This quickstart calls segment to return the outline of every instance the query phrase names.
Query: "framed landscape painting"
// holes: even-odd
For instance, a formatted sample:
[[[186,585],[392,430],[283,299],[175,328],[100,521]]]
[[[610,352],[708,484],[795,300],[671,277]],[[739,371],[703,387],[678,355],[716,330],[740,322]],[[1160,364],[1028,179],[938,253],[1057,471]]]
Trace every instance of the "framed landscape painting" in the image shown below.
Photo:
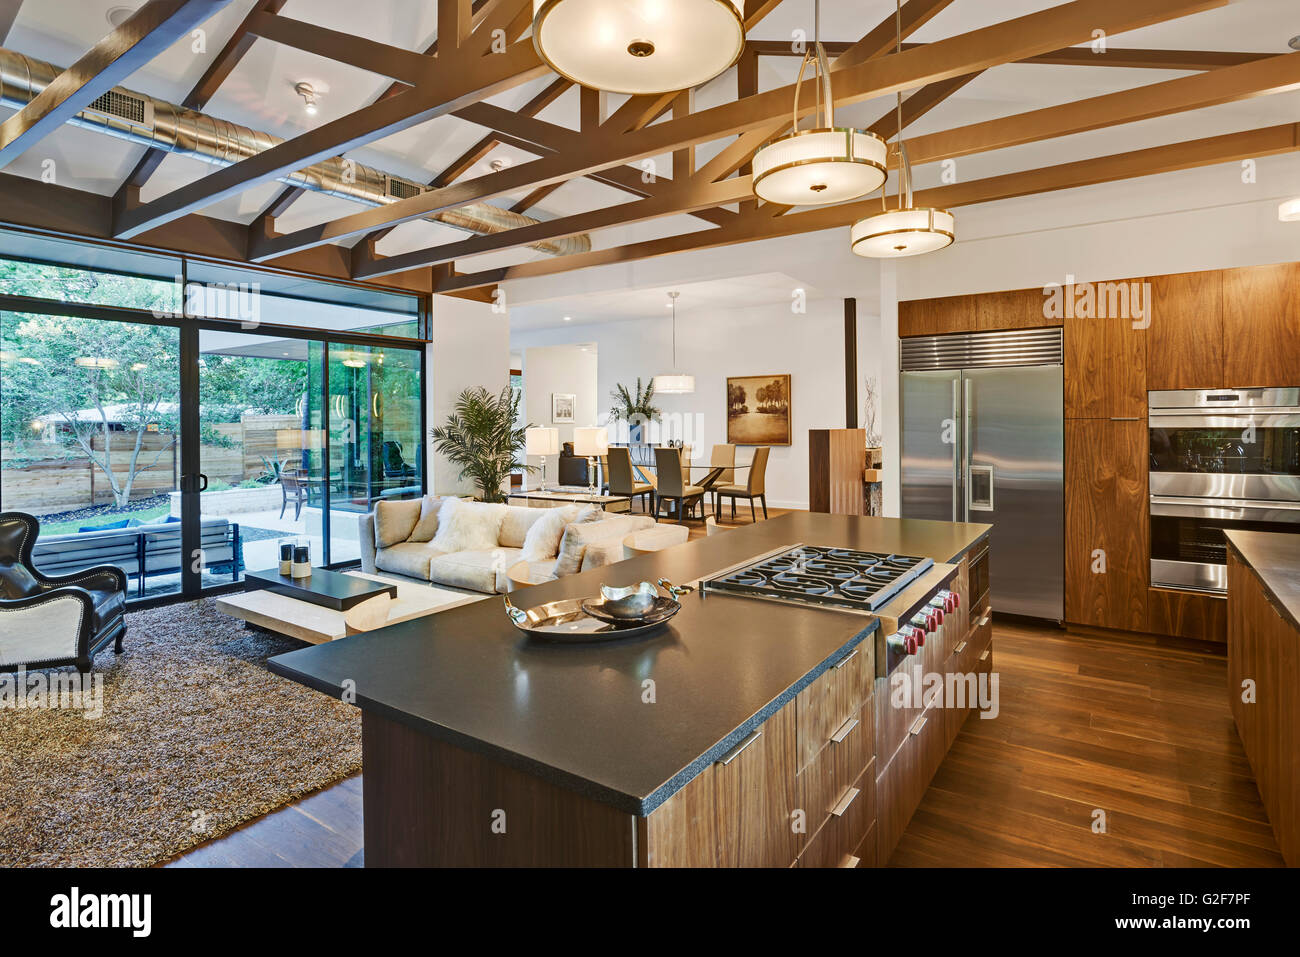
[[[792,445],[791,376],[787,374],[761,376],[729,377],[727,381],[727,443],[737,445]]]

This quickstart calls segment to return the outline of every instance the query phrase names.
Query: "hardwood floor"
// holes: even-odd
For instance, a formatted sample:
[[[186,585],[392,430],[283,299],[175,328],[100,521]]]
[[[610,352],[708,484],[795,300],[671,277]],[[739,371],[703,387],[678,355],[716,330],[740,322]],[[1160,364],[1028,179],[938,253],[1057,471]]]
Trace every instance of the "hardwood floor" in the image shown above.
[[[995,720],[967,720],[889,861],[892,866],[1282,866],[1282,861],[1227,706],[1226,658],[1209,643],[1072,634],[1044,626],[994,621],[994,661],[999,680],[1000,714]],[[254,821],[179,858],[171,866],[359,866],[363,861],[360,774]],[[1093,833],[1094,812],[1105,812],[1105,833]],[[705,534],[701,522],[689,522],[692,540]]]
[[[994,720],[968,719],[938,771],[889,862],[895,866],[1282,866],[1282,861],[1227,705],[1226,659],[1207,644],[1070,634],[1053,628],[994,622],[994,665],[1000,676],[1000,715]],[[1093,833],[1099,810],[1104,813],[1105,833]]]

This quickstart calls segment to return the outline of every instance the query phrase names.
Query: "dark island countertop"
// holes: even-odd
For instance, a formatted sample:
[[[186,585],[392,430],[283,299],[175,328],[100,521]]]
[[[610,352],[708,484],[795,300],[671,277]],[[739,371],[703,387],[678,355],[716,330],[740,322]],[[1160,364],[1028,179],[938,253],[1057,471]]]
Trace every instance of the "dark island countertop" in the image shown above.
[[[645,637],[594,645],[547,644],[526,637],[507,621],[500,596],[270,659],[271,671],[336,696],[351,687],[360,707],[634,814],[646,815],[740,741],[879,626],[875,618],[841,610],[778,604],[722,593],[684,595],[682,611],[662,630]],[[513,598],[522,607],[598,593],[601,584],[622,585],[665,577],[678,584],[690,583],[778,547],[802,543],[887,551],[952,562],[989,533],[988,525],[794,513],[520,591]]]
[[[1234,530],[1226,530],[1225,535],[1229,544],[1241,559],[1254,570],[1275,605],[1296,629],[1300,629],[1300,534]]]

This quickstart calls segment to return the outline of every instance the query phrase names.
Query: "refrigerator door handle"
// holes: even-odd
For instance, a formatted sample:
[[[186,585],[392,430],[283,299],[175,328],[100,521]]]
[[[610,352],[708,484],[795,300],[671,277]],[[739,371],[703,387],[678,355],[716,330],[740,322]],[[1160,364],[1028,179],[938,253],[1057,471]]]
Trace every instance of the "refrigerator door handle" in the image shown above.
[[[963,419],[962,450],[963,472],[962,476],[963,498],[963,510],[962,521],[969,521],[971,508],[970,486],[971,482],[971,444],[970,433],[972,410],[972,399],[971,380],[963,374],[962,378],[964,390],[963,399]]]
[[[960,374],[952,380],[952,398],[953,456],[952,511],[952,522],[960,521],[959,512],[959,498],[963,486],[962,477],[962,468],[964,449],[958,447],[957,427],[961,413],[959,389],[962,378]]]

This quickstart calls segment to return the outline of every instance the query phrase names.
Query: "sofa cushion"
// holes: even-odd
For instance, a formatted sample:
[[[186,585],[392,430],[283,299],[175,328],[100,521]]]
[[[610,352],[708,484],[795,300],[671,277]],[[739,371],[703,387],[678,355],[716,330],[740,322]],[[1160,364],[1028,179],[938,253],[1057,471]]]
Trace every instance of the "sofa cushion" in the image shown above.
[[[375,504],[375,544],[377,548],[383,549],[408,540],[419,519],[421,511],[421,500],[417,499],[410,500],[380,501]]]
[[[508,590],[508,570],[520,560],[521,549],[496,547],[482,550],[466,550],[438,556],[430,562],[428,573],[431,581],[448,586],[473,590],[486,593],[503,593]]]
[[[439,496],[428,495],[420,499],[421,507],[417,522],[406,541],[417,543],[423,543],[431,541],[435,536],[438,525],[438,517],[441,506],[444,499]]]
[[[438,548],[447,553],[470,550],[489,549],[497,545],[500,527],[505,514],[506,505],[468,501],[455,498],[445,498],[439,511],[438,526],[433,542]]]
[[[514,548],[522,548],[528,534],[537,522],[546,517],[546,513],[554,510],[550,509],[508,506],[498,534],[498,545]]]
[[[655,520],[650,516],[609,515],[599,521],[586,523],[574,523],[567,527],[560,545],[556,571],[557,578],[576,573],[583,567],[583,559],[587,546],[593,542],[616,539],[621,549],[621,540],[630,532],[655,525]]]
[[[427,581],[429,577],[429,566],[432,558],[446,554],[431,543],[402,542],[376,551],[375,564],[378,569]]]
[[[562,507],[533,510],[545,513],[533,523],[521,545],[525,561],[538,561],[555,558],[558,553],[561,540],[567,526],[577,518],[580,508],[576,505],[567,505]],[[502,544],[508,544],[503,536]]]

